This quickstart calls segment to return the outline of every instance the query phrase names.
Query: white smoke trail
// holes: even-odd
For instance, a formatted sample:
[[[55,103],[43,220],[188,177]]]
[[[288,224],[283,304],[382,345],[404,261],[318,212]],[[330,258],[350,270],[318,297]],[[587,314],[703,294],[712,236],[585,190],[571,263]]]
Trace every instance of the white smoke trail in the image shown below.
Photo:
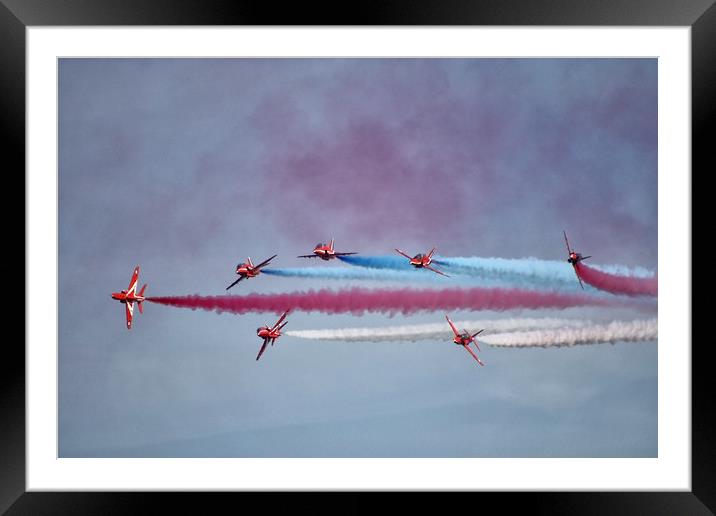
[[[480,341],[495,347],[558,347],[605,343],[648,341],[657,339],[657,319],[648,319],[646,320],[616,321],[606,324],[592,324],[580,327],[572,328],[541,329],[532,331],[522,331],[489,335]]]
[[[301,338],[320,340],[362,341],[367,342],[401,341],[438,340],[452,339],[453,333],[444,319],[442,323],[385,327],[379,328],[354,328],[286,331],[285,335]],[[587,325],[588,321],[574,319],[542,318],[522,318],[518,319],[505,319],[470,321],[453,321],[459,331],[466,329],[472,333],[480,329],[486,329],[481,335],[493,333],[513,332],[521,330],[552,328],[577,328]]]

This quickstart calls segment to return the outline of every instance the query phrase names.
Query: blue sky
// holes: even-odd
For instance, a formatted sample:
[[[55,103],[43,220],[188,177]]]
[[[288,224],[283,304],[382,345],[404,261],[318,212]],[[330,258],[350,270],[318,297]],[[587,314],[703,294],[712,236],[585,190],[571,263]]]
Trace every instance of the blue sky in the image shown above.
[[[484,368],[477,369],[466,353],[448,342],[332,343],[283,338],[256,363],[256,326],[274,321],[274,314],[221,315],[148,304],[130,332],[124,326],[122,309],[108,294],[125,287],[134,265],[140,264],[148,295],[223,294],[237,263],[250,255],[256,262],[277,253],[276,266],[310,266],[294,257],[335,236],[339,250],[388,255],[394,246],[417,252],[435,244],[444,255],[564,259],[561,229],[568,229],[573,246],[599,263],[657,268],[656,60],[479,59],[419,60],[303,60],[61,59],[59,71],[59,279],[61,292],[81,292],[80,300],[59,307],[59,456],[356,457],[633,457],[657,455],[657,348],[655,342],[548,349],[483,349]],[[437,322],[443,313],[388,317],[293,313],[287,330]],[[236,294],[297,291],[319,286],[335,288],[356,283],[261,276],[233,287]],[[455,312],[453,319],[525,316],[622,317],[624,313],[587,308],[563,311]]]

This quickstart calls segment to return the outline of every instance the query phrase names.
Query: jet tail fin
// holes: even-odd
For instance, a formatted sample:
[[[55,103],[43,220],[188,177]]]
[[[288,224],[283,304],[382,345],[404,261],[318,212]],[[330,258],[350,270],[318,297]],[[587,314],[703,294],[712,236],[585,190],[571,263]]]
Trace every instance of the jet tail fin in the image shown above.
[[[144,295],[145,290],[147,286],[147,284],[144,284],[140,290],[138,294],[139,297],[143,297]],[[138,304],[139,312],[143,314],[143,301],[138,301]]]

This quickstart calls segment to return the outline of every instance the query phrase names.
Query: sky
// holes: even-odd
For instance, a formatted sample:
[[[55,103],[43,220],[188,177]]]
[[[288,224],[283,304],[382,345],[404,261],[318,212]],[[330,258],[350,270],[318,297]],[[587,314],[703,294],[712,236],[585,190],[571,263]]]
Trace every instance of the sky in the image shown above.
[[[568,232],[572,246],[598,263],[657,269],[657,61],[653,59],[59,59],[59,290],[76,294],[59,305],[59,453],[61,457],[653,457],[657,455],[657,342],[546,349],[482,348],[483,368],[450,342],[324,342],[284,336],[257,361],[256,327],[275,321],[275,313],[230,314],[188,310],[148,303],[127,332],[122,308],[109,294],[126,287],[134,265],[140,264],[148,296],[223,295],[238,263],[250,255],[255,263],[277,253],[272,267],[347,267],[341,263],[300,261],[317,243],[336,238],[336,250],[388,256],[396,246],[414,255],[436,245],[441,255],[565,260],[562,229]],[[342,315],[294,312],[286,330],[438,323],[445,313]],[[391,284],[361,280],[321,280],[263,275],[234,286],[230,294],[297,292],[320,287],[384,288]],[[590,307],[561,310],[456,311],[452,319],[531,317],[620,318],[626,310]]]

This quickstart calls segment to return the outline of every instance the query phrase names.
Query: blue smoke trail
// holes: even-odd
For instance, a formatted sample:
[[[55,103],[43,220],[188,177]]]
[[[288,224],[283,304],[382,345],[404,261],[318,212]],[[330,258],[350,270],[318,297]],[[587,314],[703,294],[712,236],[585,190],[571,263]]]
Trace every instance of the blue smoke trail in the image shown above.
[[[466,275],[480,280],[484,282],[498,282],[513,286],[547,288],[565,288],[574,287],[577,280],[570,264],[554,261],[550,262],[531,258],[518,260],[497,258],[441,258],[436,258],[433,262],[446,272]],[[405,258],[390,256],[346,256],[339,259],[353,265],[375,269],[401,270],[402,271],[414,269],[410,266]],[[419,271],[429,273],[433,275],[430,271]]]
[[[543,260],[531,257],[519,259],[468,257],[439,257],[434,260],[435,263],[455,272],[486,277],[506,277],[503,275],[517,275],[524,278],[543,278],[552,281],[571,281],[575,276],[572,267],[564,261],[550,260]],[[641,267],[631,268],[620,265],[604,265],[593,267],[605,272],[624,276],[645,277],[652,277],[654,272]]]
[[[344,262],[353,265],[376,269],[386,269],[406,271],[415,271],[405,258],[396,256],[368,256],[353,255],[349,256],[338,256],[339,259]]]
[[[285,277],[344,280],[365,280],[382,281],[411,282],[416,281],[449,283],[450,278],[446,278],[427,271],[409,269],[401,271],[342,267],[301,267],[299,268],[266,268],[261,272],[271,275]]]
[[[447,273],[464,275],[484,286],[509,286],[522,288],[567,291],[581,291],[579,284],[573,269],[566,261],[544,260],[533,258],[514,259],[469,257],[436,257],[433,262]],[[375,270],[415,271],[404,258],[393,256],[345,256],[339,258],[346,263]],[[619,265],[606,265],[598,268],[606,272],[639,276],[652,276],[653,272],[641,267],[632,269]],[[599,294],[598,290],[588,285],[584,285],[585,292]],[[418,270],[417,272],[431,272]]]
[[[541,260],[535,258],[517,259],[469,257],[457,257],[453,258],[441,257],[436,258],[434,262],[449,272],[487,279],[500,279],[517,285],[524,284],[561,286],[566,285],[573,285],[577,280],[571,265],[565,262]]]

